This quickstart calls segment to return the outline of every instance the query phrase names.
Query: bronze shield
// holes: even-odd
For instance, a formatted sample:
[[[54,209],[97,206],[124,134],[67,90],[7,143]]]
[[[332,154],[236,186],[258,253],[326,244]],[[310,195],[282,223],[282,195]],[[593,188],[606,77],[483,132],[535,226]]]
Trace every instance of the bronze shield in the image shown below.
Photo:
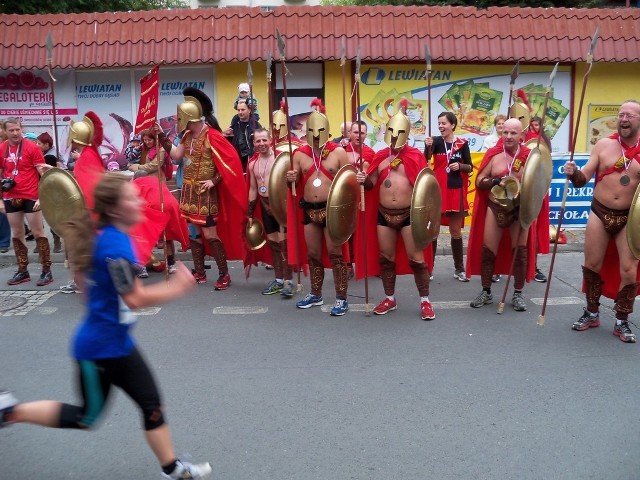
[[[434,174],[430,168],[423,168],[417,176],[414,186],[412,194],[410,213],[411,230],[413,239],[417,248],[421,250],[427,247],[438,235],[440,230],[442,202],[440,187]]]
[[[71,174],[64,170],[59,168],[53,168],[46,171],[42,176],[39,183],[39,196],[41,209],[45,219],[51,228],[59,234],[62,234],[62,225],[86,209],[85,199],[76,180]]]
[[[526,162],[522,177],[520,193],[520,223],[523,228],[528,228],[537,218],[543,203],[544,198],[548,193],[552,178],[552,160],[548,149],[535,148],[531,150]]]
[[[640,186],[637,187],[633,200],[630,207],[626,229],[626,234],[629,247],[636,259],[640,259]]]
[[[290,169],[290,156],[288,152],[282,152],[276,156],[272,167],[270,173],[268,184],[269,205],[273,215],[281,226],[286,226],[287,222],[287,196],[289,188],[286,179],[286,174]]]
[[[256,218],[254,218],[250,227],[248,221],[245,227],[245,234],[249,245],[252,250],[257,250],[263,247],[266,243],[263,224]]]
[[[342,245],[349,239],[355,230],[356,226],[357,212],[359,206],[360,192],[360,186],[356,180],[357,169],[352,165],[345,165],[338,172],[334,178],[331,185],[327,201],[327,217],[326,222],[327,228],[327,232],[332,242],[336,245]]]
[[[283,152],[289,152],[289,141],[287,140],[285,141],[278,142],[275,146],[275,150],[277,156],[278,155]],[[291,142],[291,152],[294,152],[299,146],[299,144]]]

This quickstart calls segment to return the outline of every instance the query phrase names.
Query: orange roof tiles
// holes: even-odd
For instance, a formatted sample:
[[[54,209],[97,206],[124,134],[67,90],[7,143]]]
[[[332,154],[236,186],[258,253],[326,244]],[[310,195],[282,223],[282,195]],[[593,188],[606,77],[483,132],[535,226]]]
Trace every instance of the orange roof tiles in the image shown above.
[[[640,9],[555,9],[494,7],[482,10],[472,7],[406,7],[384,6],[357,7],[279,7],[269,13],[257,8],[237,8],[52,15],[0,15],[0,69],[44,68],[46,64],[46,36],[51,31],[55,44],[53,68],[107,68],[145,66],[162,62],[170,65],[265,60],[269,49],[278,59],[275,32],[278,27],[286,40],[286,60],[305,61],[334,60],[339,58],[341,41],[345,39],[347,55],[352,59],[360,47],[364,61],[423,61],[424,44],[428,43],[435,62],[569,62],[584,61],[595,27],[600,26],[600,39],[595,52],[595,61],[616,62],[640,61]]]

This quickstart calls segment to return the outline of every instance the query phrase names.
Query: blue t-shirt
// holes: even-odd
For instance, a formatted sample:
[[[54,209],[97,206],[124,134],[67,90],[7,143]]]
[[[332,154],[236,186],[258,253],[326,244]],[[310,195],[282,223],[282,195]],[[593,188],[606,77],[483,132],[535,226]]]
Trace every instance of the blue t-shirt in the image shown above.
[[[129,237],[123,232],[112,226],[107,226],[97,234],[94,247],[92,267],[87,279],[88,299],[88,311],[82,323],[77,329],[72,348],[74,358],[81,360],[90,360],[123,357],[129,355],[135,345],[129,331],[136,318],[134,312],[127,307],[116,289],[108,267],[109,262],[123,259],[130,264],[133,272],[137,271],[135,258]]]

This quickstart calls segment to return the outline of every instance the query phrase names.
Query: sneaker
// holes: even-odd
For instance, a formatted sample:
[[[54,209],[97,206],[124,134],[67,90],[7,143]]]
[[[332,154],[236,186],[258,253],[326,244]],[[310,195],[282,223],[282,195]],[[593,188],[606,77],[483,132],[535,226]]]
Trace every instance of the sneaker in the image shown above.
[[[631,330],[629,326],[628,322],[624,321],[621,325],[615,325],[614,327],[613,334],[619,337],[620,340],[626,343],[636,343],[636,336]]]
[[[271,295],[279,293],[283,290],[284,285],[276,280],[275,279],[269,283],[262,291],[263,296],[264,295]]]
[[[79,290],[75,281],[71,280],[72,281],[69,281],[67,285],[62,286],[59,288],[60,292],[66,294],[81,293],[81,291]]]
[[[433,308],[430,302],[428,301],[422,301],[421,304],[421,316],[422,320],[428,321],[436,319],[435,318],[435,314],[433,310]]]
[[[466,276],[465,272],[463,271],[455,271],[453,277],[461,282],[469,282],[469,280]]]
[[[0,429],[8,423],[5,418],[6,414],[11,412],[13,408],[19,403],[14,396],[10,392],[6,391],[0,391]]]
[[[147,278],[149,277],[148,272],[146,266],[142,266],[144,267],[141,267],[140,271],[137,276],[142,279]]]
[[[219,291],[228,289],[231,284],[231,281],[230,276],[227,272],[227,274],[219,274],[218,280],[216,282],[214,286],[214,290]]]
[[[170,474],[162,473],[163,478],[175,480],[187,480],[185,479],[195,480],[204,478],[210,474],[212,470],[209,463],[193,464],[186,462],[178,461],[175,470]]]
[[[274,270],[274,267],[272,265],[268,264],[264,264],[265,269],[268,270]]]
[[[526,303],[523,294],[520,292],[518,292],[513,294],[512,300],[511,302],[514,310],[517,311],[526,311],[527,309]]]
[[[492,283],[497,283],[501,281],[502,275],[501,274],[497,274],[492,276]]]
[[[391,311],[397,310],[397,300],[390,300],[389,298],[385,298],[373,309],[373,313],[377,315],[384,315]]]
[[[323,305],[323,301],[322,297],[309,293],[301,300],[296,303],[296,307],[302,309],[307,309],[314,306],[319,306]]]
[[[485,305],[493,303],[493,297],[491,293],[488,293],[484,290],[482,290],[480,294],[469,304],[473,308],[479,308]]]
[[[434,277],[433,272],[430,272],[429,275],[430,282],[431,281],[435,278]]]
[[[535,281],[538,282],[543,283],[547,282],[547,278],[542,272],[540,269],[536,268],[536,272],[534,278]]]
[[[341,316],[345,314],[349,309],[348,301],[345,299],[336,299],[334,307],[331,309],[330,314],[332,316]]]
[[[595,313],[589,312],[586,308],[582,307],[584,311],[582,316],[578,320],[572,324],[572,329],[578,331],[583,331],[592,328],[600,326],[599,317],[599,313]]]
[[[176,264],[170,264],[168,268],[168,272],[169,274],[173,274],[177,271],[177,267]]]
[[[7,281],[8,286],[9,285],[17,285],[23,283],[28,282],[31,280],[30,275],[28,271],[20,272],[22,271],[17,271],[11,279]]]
[[[280,293],[283,297],[287,298],[291,298],[294,294],[294,290],[293,283],[291,280],[285,280],[284,283],[283,287]]]
[[[47,272],[42,272],[36,284],[38,286],[44,286],[49,284],[53,282],[53,279],[51,271]]]
[[[200,274],[192,270],[192,273],[195,279],[197,284],[202,284],[207,283],[207,278],[206,273]]]
[[[0,253],[6,253],[10,250],[9,249],[8,247],[0,247]]]

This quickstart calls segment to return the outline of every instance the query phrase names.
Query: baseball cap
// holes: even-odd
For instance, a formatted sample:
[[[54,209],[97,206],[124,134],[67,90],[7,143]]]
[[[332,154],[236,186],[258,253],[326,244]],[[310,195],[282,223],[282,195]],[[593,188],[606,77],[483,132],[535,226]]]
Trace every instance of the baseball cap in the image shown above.
[[[37,135],[36,134],[32,132],[29,132],[24,134],[24,138],[31,140],[35,140],[37,139]]]
[[[248,83],[240,83],[238,87],[238,90],[240,93],[245,92],[250,92],[250,87]]]

